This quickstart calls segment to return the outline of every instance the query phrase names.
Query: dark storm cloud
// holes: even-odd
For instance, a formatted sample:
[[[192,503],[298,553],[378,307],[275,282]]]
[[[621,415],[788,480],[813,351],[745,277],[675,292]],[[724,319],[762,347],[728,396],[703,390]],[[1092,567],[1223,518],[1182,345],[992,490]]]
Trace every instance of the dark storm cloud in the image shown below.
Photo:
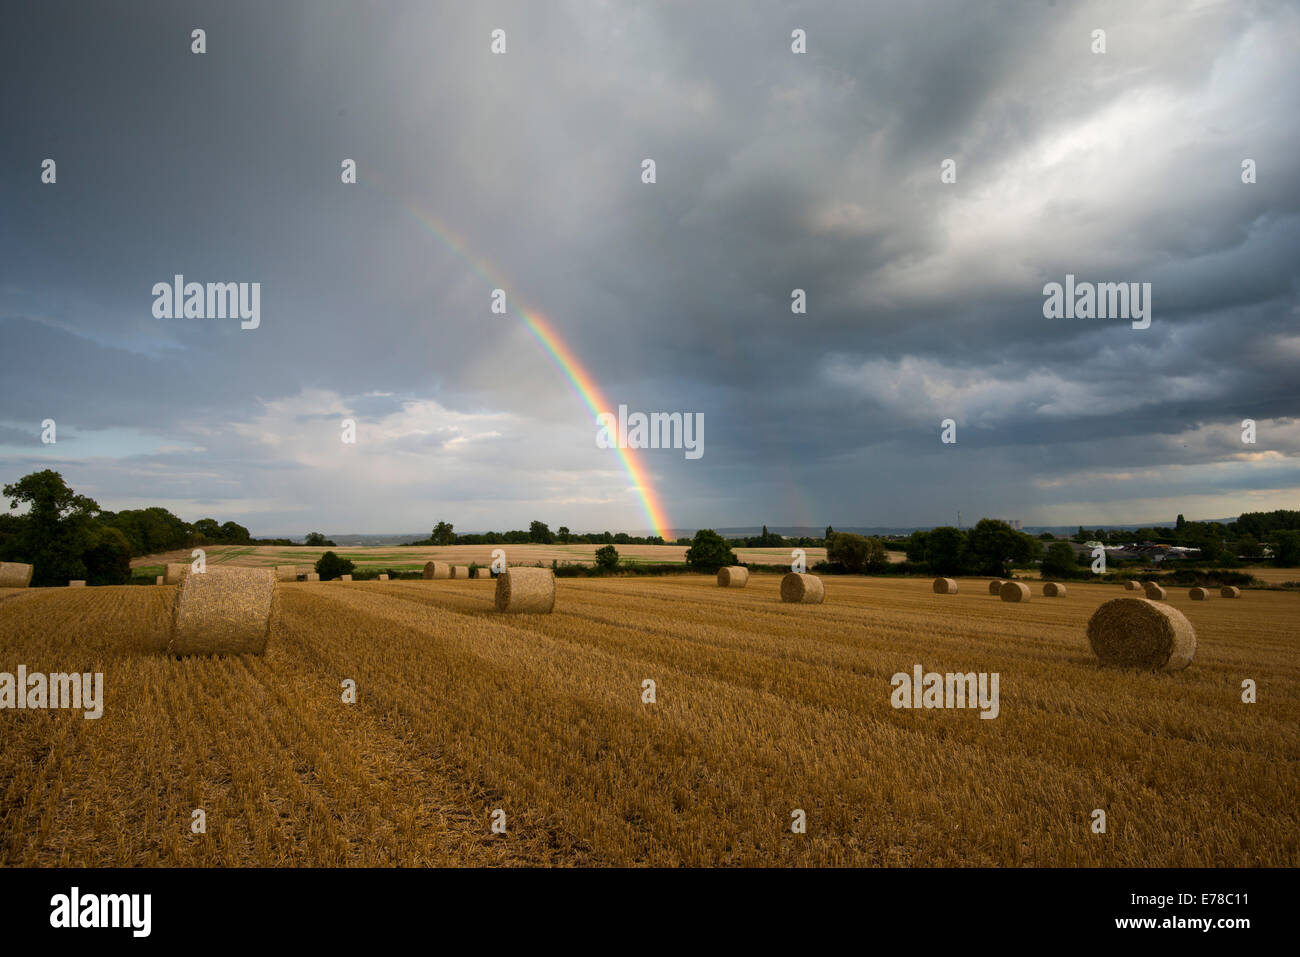
[[[105,438],[64,470],[119,506],[165,499],[181,509],[216,503],[268,532],[335,523],[353,528],[420,528],[440,501],[461,527],[520,524],[540,510],[573,527],[645,527],[624,475],[593,446],[590,413],[517,319],[487,313],[491,288],[548,317],[611,401],[636,409],[704,412],[706,455],[696,462],[668,449],[644,454],[674,523],[932,523],[982,511],[1054,521],[1076,504],[1114,499],[1162,514],[1173,496],[1252,488],[1284,499],[1296,490],[1297,253],[1300,249],[1298,79],[1289,64],[1300,20],[1291,6],[1008,2],[999,4],[221,4],[40,5],[10,17],[1,40],[0,161],[0,445],[14,445],[44,417]],[[179,272],[188,280],[261,282],[263,326],[247,333],[226,320],[155,320],[150,288]],[[1154,324],[1042,318],[1042,286],[1069,273],[1088,280],[1152,282]],[[1241,458],[1241,418],[1259,419],[1261,460]],[[339,446],[339,419],[357,416],[365,439],[354,451]],[[958,446],[939,445],[939,421],[958,420]],[[358,161],[360,185],[338,183],[342,158]],[[506,28],[510,53],[492,57],[487,35]],[[790,315],[791,289],[807,290],[809,316]],[[57,158],[58,185],[39,183],[39,162]],[[790,30],[807,30],[809,54],[790,54]],[[208,54],[189,53],[192,28],[207,29]],[[1259,162],[1259,183],[1240,183],[1242,158]],[[939,184],[939,163],[956,159],[958,183]],[[658,184],[639,182],[644,157],[657,160]],[[1108,53],[1090,53],[1094,28],[1107,29]],[[1258,502],[1227,495],[1216,517]],[[35,460],[0,456],[6,476]]]

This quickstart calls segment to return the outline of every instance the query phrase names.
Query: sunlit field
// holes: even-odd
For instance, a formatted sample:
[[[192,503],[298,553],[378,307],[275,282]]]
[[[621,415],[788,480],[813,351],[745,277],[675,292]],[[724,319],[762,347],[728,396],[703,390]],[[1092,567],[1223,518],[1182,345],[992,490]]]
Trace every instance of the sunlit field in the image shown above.
[[[103,718],[55,710],[7,712],[0,761],[0,865],[896,865],[1275,866],[1300,864],[1300,634],[1300,594],[1248,589],[1240,600],[1189,601],[1186,589],[1170,589],[1168,600],[1196,625],[1199,649],[1190,669],[1170,674],[1098,668],[1085,641],[1086,619],[1119,585],[1070,584],[1068,597],[1012,605],[986,593],[986,579],[961,579],[958,595],[935,596],[925,580],[827,577],[824,605],[782,605],[776,576],[758,574],[742,589],[719,589],[711,577],[560,579],[554,615],[501,616],[492,610],[493,581],[284,583],[265,656],[172,659],[164,655],[173,587],[33,588],[0,600],[0,670],[104,672]],[[975,710],[895,710],[890,678],[919,664],[928,672],[998,672],[1001,707],[992,721]],[[1244,679],[1257,682],[1258,704],[1242,703]],[[356,681],[356,703],[341,701],[344,679]],[[806,812],[806,834],[791,833],[794,811]],[[194,810],[206,814],[206,834],[191,833]],[[1106,833],[1091,829],[1097,808],[1106,812]],[[505,811],[505,834],[490,830],[497,809]],[[655,703],[643,701],[646,680],[654,681]]]

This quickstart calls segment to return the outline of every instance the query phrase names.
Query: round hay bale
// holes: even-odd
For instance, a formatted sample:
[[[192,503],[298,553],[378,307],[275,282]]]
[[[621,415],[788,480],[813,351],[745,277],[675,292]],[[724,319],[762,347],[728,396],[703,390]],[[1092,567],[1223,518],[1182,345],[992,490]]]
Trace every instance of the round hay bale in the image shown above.
[[[719,569],[717,573],[717,583],[719,587],[732,587],[743,588],[747,583],[749,575],[748,567],[740,566],[728,566]]]
[[[1240,598],[1241,594],[1240,588],[1233,586],[1223,586],[1220,590],[1220,596],[1224,598],[1229,598],[1233,599]]]
[[[934,594],[956,594],[958,591],[958,585],[956,579],[946,578],[937,578],[933,581],[932,588]]]
[[[156,576],[155,585],[161,586],[165,584],[165,580],[164,576]]]
[[[1173,671],[1188,667],[1197,649],[1194,628],[1183,614],[1173,607],[1141,598],[1116,598],[1102,604],[1089,619],[1086,634],[1093,652],[1102,664],[1159,669]]]
[[[353,582],[353,577],[351,573],[340,575],[340,580],[344,582]]]
[[[1125,583],[1125,589],[1129,591],[1139,591],[1143,590],[1143,586],[1139,581],[1130,580]]]
[[[469,570],[468,566],[453,566],[453,573],[452,577],[456,579],[469,579]]]
[[[444,579],[448,579],[452,577],[451,567],[448,563],[442,562],[430,561],[424,566],[423,573],[424,580]]]
[[[1067,588],[1063,583],[1048,582],[1043,585],[1042,593],[1044,597],[1065,597],[1067,593]]]
[[[317,582],[321,581],[319,573],[311,572],[306,575],[306,581],[311,582]]]
[[[1164,600],[1166,597],[1166,590],[1154,582],[1146,582],[1144,585],[1145,598],[1156,600]]]
[[[1000,599],[1005,602],[1027,602],[1031,596],[1030,588],[1024,583],[1016,581],[1005,581],[999,592]]]
[[[14,562],[0,562],[0,588],[29,588],[33,572],[33,565]]]
[[[296,565],[279,565],[275,567],[276,580],[282,582],[292,582],[297,580],[298,570]]]
[[[167,563],[165,566],[164,583],[168,585],[173,585],[180,584],[183,578],[188,574],[190,567],[189,563]]]
[[[67,587],[86,587],[86,580],[70,580]]]
[[[988,593],[991,595],[999,595],[1003,580],[994,580],[989,582],[988,589]]]
[[[1194,587],[1189,590],[1189,599],[1200,601],[1206,600],[1210,597],[1210,593],[1206,588],[1200,587]]]
[[[792,573],[784,574],[781,582],[780,591],[782,601],[788,603],[802,603],[819,604],[824,601],[825,594],[823,582],[818,576],[804,573]]]
[[[495,607],[498,612],[514,612],[548,614],[552,612],[555,600],[555,578],[551,569],[521,566],[507,569],[496,578]]]
[[[386,582],[390,580],[389,574],[385,573],[381,573],[378,577],[378,581]]]
[[[217,567],[200,574],[188,574],[183,577],[174,601],[168,654],[176,655],[260,654],[264,652],[275,607],[277,584],[273,570],[263,568]]]
[[[490,568],[486,567],[479,567],[474,569],[473,576],[476,579],[489,579],[492,577]]]

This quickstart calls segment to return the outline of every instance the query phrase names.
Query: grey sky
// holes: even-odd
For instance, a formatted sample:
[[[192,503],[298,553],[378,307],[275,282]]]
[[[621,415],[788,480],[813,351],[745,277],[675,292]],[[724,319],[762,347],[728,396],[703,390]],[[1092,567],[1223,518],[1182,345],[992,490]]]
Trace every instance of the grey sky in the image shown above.
[[[1300,322],[1296,265],[1300,260],[1300,9],[1289,3],[1017,3],[996,4],[742,3],[42,3],[9,15],[0,42],[0,479],[49,466],[108,509],[161,504],[188,518],[238,519],[259,534],[422,529],[443,518],[463,529],[518,527],[534,517],[580,529],[648,529],[647,518],[614,452],[597,448],[591,412],[519,317],[489,314],[491,288],[547,318],[614,406],[705,415],[705,456],[690,462],[679,449],[639,453],[671,525],[930,525],[993,514],[1035,524],[1120,523],[1296,506],[1300,487]],[[261,282],[261,328],[242,332],[236,321],[154,319],[151,286],[178,273],[193,281]],[[1111,319],[1045,320],[1042,287],[1070,273],[1082,280],[1151,282],[1154,308],[1149,330]],[[790,314],[794,287],[808,291],[808,316]],[[358,161],[359,184],[340,183],[342,159]],[[358,444],[340,442],[342,418],[358,420]],[[58,445],[39,443],[44,418],[58,422]],[[940,421],[957,420],[957,444],[940,444]],[[1257,445],[1241,443],[1241,419],[1257,420]],[[792,29],[807,30],[808,54],[790,52]],[[492,29],[506,30],[507,54],[489,52]],[[207,53],[189,52],[194,27],[207,30]],[[44,158],[57,160],[57,184],[40,183]],[[1241,183],[1242,159],[1256,160],[1258,183]],[[645,157],[657,161],[657,184],[640,182]],[[956,184],[939,182],[943,159],[956,160]],[[1106,30],[1106,53],[1090,52],[1096,28]]]

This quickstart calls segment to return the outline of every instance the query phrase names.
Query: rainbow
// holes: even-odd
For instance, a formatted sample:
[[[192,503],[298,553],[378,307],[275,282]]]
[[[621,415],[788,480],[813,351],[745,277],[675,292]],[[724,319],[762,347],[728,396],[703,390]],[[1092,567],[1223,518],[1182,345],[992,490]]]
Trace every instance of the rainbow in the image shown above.
[[[590,373],[560,336],[552,323],[537,311],[516,307],[514,312],[560,370],[593,415],[593,424],[599,413],[612,411],[615,407],[607,402]],[[395,198],[399,206],[443,245],[471,266],[490,288],[508,288],[507,284],[481,259],[473,255],[467,243],[430,214],[389,186],[385,186],[383,178],[370,169],[361,180],[374,182]],[[654,534],[669,542],[671,529],[662,505],[651,484],[644,466],[634,449],[617,449],[621,462],[640,500],[645,514]],[[507,300],[513,303],[517,301],[512,294]]]

